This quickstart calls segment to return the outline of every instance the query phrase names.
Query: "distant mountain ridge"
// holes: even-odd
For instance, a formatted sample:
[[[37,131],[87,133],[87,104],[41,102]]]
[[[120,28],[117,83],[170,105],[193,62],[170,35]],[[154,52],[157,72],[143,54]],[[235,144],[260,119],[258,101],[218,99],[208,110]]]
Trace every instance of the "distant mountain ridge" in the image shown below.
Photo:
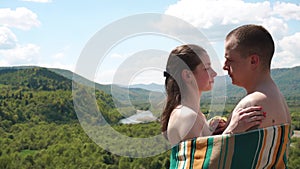
[[[111,89],[111,85],[105,85],[93,82],[83,77],[68,70],[55,68],[49,68],[34,66],[16,66],[14,67],[0,67],[0,74],[9,73],[6,79],[2,78],[0,79],[0,83],[8,83],[10,80],[9,76],[13,75],[13,73],[19,70],[23,70],[27,69],[28,78],[26,74],[24,75],[19,72],[18,76],[25,81],[26,78],[29,79],[29,76],[35,75],[37,74],[31,74],[30,70],[31,71],[35,69],[42,75],[45,70],[53,71],[44,76],[50,76],[47,78],[57,78],[58,81],[66,81],[62,78],[58,76],[64,77],[69,80],[73,80],[84,83],[87,85],[95,85],[96,88],[104,91],[109,94]],[[284,94],[288,96],[296,94],[300,94],[300,65],[292,68],[277,68],[271,70],[271,75],[274,80],[280,89]],[[136,89],[138,88],[150,91],[164,91],[164,85],[152,83],[150,84],[136,84],[128,86],[131,89]],[[226,83],[229,93],[231,90],[234,94],[238,87],[231,85],[231,80],[228,75],[223,76],[217,76],[216,79],[225,78]],[[241,91],[237,92],[240,93]],[[15,82],[10,82],[13,83]]]
[[[123,107],[134,106],[138,109],[147,109],[150,105],[148,96],[151,94],[152,100],[160,100],[154,98],[161,98],[161,94],[158,92],[154,92],[140,88],[135,88],[121,87],[117,85],[104,85],[93,82],[79,75],[68,70],[61,69],[47,68],[35,66],[19,66],[17,67],[0,67],[0,87],[2,83],[2,85],[9,86],[16,90],[29,91],[50,91],[61,90],[68,91],[72,92],[72,84],[76,83],[102,91],[110,97],[114,99],[115,106],[119,107]],[[135,110],[131,110],[131,112],[135,112]]]
[[[297,67],[289,68],[280,68],[272,69],[271,71],[271,75],[273,79],[285,97],[300,97],[300,66],[295,66]],[[229,76],[225,75],[226,76],[217,76],[215,80],[219,85],[224,83],[225,82],[219,83],[217,82],[222,80],[226,82],[227,93],[233,97],[238,96],[236,97],[240,97],[246,94],[246,93],[243,88],[239,87],[236,86],[231,84],[231,80]],[[134,88],[142,88],[147,90],[160,91],[164,91],[164,85],[157,84],[151,83],[153,84],[138,84],[132,85],[129,87]],[[213,86],[218,89],[215,89],[218,91],[221,86],[216,85],[218,86]]]
[[[116,102],[120,101],[121,102],[116,104],[129,104],[127,103],[121,103],[124,100],[128,99],[128,90],[131,99],[134,100],[135,104],[143,103],[147,102],[150,93],[159,100],[162,99],[164,91],[164,85],[156,84],[137,84],[128,86],[106,85],[95,83],[87,79],[68,70],[33,66],[20,66],[16,67],[0,67],[0,84],[23,85],[33,87],[37,89],[42,88],[46,90],[55,90],[59,89],[68,90],[72,90],[72,80],[83,84],[87,86],[95,86],[96,89],[101,90],[110,95],[112,94],[112,89],[118,98]],[[300,98],[300,66],[290,68],[277,68],[271,70],[271,75],[277,85],[285,97],[292,98]],[[223,95],[224,83],[226,86],[226,97],[232,98],[235,102],[246,94],[243,88],[238,87],[231,84],[231,79],[226,75],[224,76],[217,76],[215,80],[214,93],[216,95]],[[211,97],[211,92],[206,92],[203,94],[204,100]]]
[[[164,89],[164,85],[156,84],[157,83],[152,83],[150,84],[137,84],[131,85],[128,87],[133,88],[139,88],[148,90],[153,91],[158,91],[158,92],[166,90]]]

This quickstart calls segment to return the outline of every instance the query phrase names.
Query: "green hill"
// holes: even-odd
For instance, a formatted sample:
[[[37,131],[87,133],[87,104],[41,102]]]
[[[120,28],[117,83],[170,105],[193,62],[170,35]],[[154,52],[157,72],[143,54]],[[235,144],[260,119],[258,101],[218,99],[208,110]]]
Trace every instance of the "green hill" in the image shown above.
[[[24,89],[41,90],[49,91],[52,90],[71,90],[71,81],[58,74],[48,70],[48,69],[44,68],[34,67],[28,67],[23,68],[21,67],[11,67],[13,68],[0,69],[0,84],[5,85],[9,85],[13,87],[20,87]]]
[[[146,110],[151,109],[157,114],[159,113],[157,107],[150,107],[153,105],[159,105],[160,101],[164,99],[164,95],[160,92],[156,91],[151,91],[143,88],[128,86],[114,85],[116,84],[110,85],[106,85],[95,83],[83,77],[68,70],[58,69],[48,69],[56,73],[65,77],[66,78],[74,81],[85,86],[89,86],[101,91],[105,92],[107,94],[112,95],[113,100],[116,107],[118,107],[120,111],[121,109],[123,115],[129,116],[134,114],[136,109],[142,110]]]
[[[77,116],[74,109],[72,90],[72,80],[69,79],[46,68],[34,67],[14,67],[10,68],[0,68],[0,126],[4,128],[8,128],[14,124],[31,121],[34,122],[40,122],[42,121],[60,123],[68,123],[72,121],[77,121]],[[118,112],[112,111],[115,113],[109,113],[114,109],[114,104],[111,96],[100,90],[96,90],[95,94],[97,105],[101,108],[101,112],[106,120],[113,123],[117,123],[122,117]],[[90,111],[85,113],[86,118],[90,118]],[[98,117],[94,117],[95,122],[96,122],[102,119]],[[87,95],[81,94],[81,98],[88,97]],[[86,87],[87,91],[90,88]]]
[[[50,69],[37,67],[13,67],[9,68],[0,68],[0,168],[70,168],[105,168],[109,169],[126,168],[168,168],[169,160],[169,154],[165,153],[146,159],[134,159],[127,157],[121,157],[113,154],[94,143],[84,131],[78,121],[77,116],[79,116],[91,125],[101,125],[104,119],[108,122],[118,131],[130,137],[146,137],[159,134],[159,123],[154,123],[135,125],[118,125],[119,120],[124,117],[118,111],[115,106],[112,96],[96,88],[92,96],[86,92],[92,89],[87,84],[91,83],[81,78],[81,83],[72,83],[72,79],[65,77],[70,75],[69,71],[59,70],[67,74],[61,75]],[[137,89],[130,93],[135,100],[141,103],[140,96],[134,96],[139,93],[150,92],[142,89]],[[97,106],[101,115],[89,106],[89,97],[95,97]],[[134,153],[134,147],[127,149],[121,144],[116,146],[128,153]],[[77,104],[77,114],[74,109],[74,95],[81,101]],[[153,145],[145,145],[142,143],[136,143],[145,147],[151,147],[156,146],[154,141]],[[116,138],[105,138],[108,143]],[[97,134],[102,135],[101,131],[97,131]],[[72,94],[72,87],[76,88]],[[120,88],[120,92],[127,90]],[[80,87],[84,90],[75,90]]]
[[[41,121],[58,122],[62,123],[77,119],[74,108],[73,97],[86,98],[92,97],[86,92],[82,92],[78,97],[78,93],[72,91],[72,87],[79,86],[85,90],[91,90],[95,89],[95,92],[92,91],[88,93],[95,93],[95,96],[99,110],[106,120],[111,123],[117,123],[125,116],[129,116],[135,114],[137,109],[149,109],[151,104],[149,101],[149,95],[155,99],[155,97],[160,97],[159,92],[152,92],[144,89],[136,88],[127,89],[116,85],[103,85],[92,82],[70,71],[61,69],[51,69],[40,67],[28,66],[26,67],[4,67],[0,68],[0,118],[9,121],[2,121],[6,127],[19,122],[30,121]],[[83,103],[82,106],[79,110],[89,109],[83,112],[86,118],[93,119],[95,123],[101,121],[100,115],[91,116],[91,112],[96,111],[86,107],[85,108]],[[121,114],[113,108],[117,107]]]
[[[300,66],[296,66],[298,67],[288,68],[282,68],[272,69],[271,71],[271,75],[274,81],[286,99],[290,107],[300,107]],[[239,98],[244,95],[247,93],[241,88],[233,85],[232,86],[230,78],[227,75],[227,89],[229,97],[234,97]]]
[[[282,93],[286,98],[295,97],[300,97],[300,66],[296,66],[298,67],[288,68],[282,68],[272,69],[271,71],[271,75],[273,79],[279,88]],[[229,76],[225,76],[228,94],[229,97],[233,96],[234,97],[239,97],[246,94],[246,93],[242,88],[232,85]]]
[[[285,97],[300,97],[300,66],[297,67],[280,69],[273,69],[271,73],[271,74],[274,79],[274,80],[278,86]]]
[[[113,86],[113,90],[120,94],[118,99],[113,98],[111,90],[112,86],[108,85],[95,84],[92,82],[69,71],[60,69],[52,69],[27,66],[29,67],[22,67],[0,68],[0,168],[85,168],[122,169],[135,168],[156,169],[169,168],[169,160],[170,152],[167,151],[155,156],[146,158],[137,158],[137,159],[115,155],[95,144],[86,134],[79,123],[74,108],[74,95],[82,101],[78,104],[79,115],[91,124],[101,124],[103,118],[110,123],[115,130],[130,137],[136,137],[145,138],[160,134],[160,124],[156,122],[146,124],[126,125],[121,125],[117,123],[123,117],[116,108],[116,106],[122,105],[124,110],[132,108],[128,108],[128,89],[117,86]],[[299,98],[299,67],[294,68],[273,70],[272,75],[285,95],[288,99],[290,105],[294,104],[295,110],[299,112],[299,101],[296,99]],[[129,88],[129,94],[130,100],[136,107],[145,109],[149,108],[149,93],[153,97],[163,97],[154,92],[143,89],[135,88]],[[296,168],[300,165],[299,156],[299,139],[293,139],[292,142],[295,147],[291,147],[291,152],[289,160],[289,168]],[[244,95],[243,90],[231,85],[228,77],[218,77],[218,80],[225,80],[221,78],[226,78],[227,88],[227,92],[230,97],[226,100],[228,106],[230,99],[238,99]],[[96,98],[96,103],[102,115],[90,109],[87,98],[91,97],[87,92],[93,88],[89,88],[95,85],[95,93],[91,96]],[[127,148],[122,144],[117,144],[117,148],[127,153],[131,153],[135,151],[134,147]],[[158,146],[154,141],[152,146],[141,143],[134,143],[148,147]],[[299,122],[300,116],[293,116],[293,122]],[[106,138],[108,143],[112,140],[116,138]],[[71,83],[74,78],[77,83]],[[207,93],[207,98],[212,97]],[[104,134],[99,131],[97,134]],[[85,90],[75,90],[82,88]],[[72,94],[73,86],[75,89]]]

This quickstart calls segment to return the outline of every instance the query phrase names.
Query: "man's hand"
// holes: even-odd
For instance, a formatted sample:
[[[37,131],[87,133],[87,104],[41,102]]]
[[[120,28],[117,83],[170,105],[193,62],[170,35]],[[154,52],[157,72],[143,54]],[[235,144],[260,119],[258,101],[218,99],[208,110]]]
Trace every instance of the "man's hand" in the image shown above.
[[[231,134],[235,133],[239,133],[244,132],[251,128],[256,127],[257,127],[261,124],[262,120],[264,120],[266,116],[266,112],[262,112],[262,107],[258,106],[251,106],[253,107],[244,108],[240,108],[233,112],[232,111],[232,116],[230,122],[228,126],[223,133],[225,134],[229,133]]]

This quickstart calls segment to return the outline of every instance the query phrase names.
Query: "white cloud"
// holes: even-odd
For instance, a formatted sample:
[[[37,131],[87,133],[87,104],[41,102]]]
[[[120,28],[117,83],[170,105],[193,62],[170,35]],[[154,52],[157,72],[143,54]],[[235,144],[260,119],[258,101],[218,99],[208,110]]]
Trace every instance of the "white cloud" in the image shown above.
[[[294,19],[296,20],[300,20],[300,5],[290,3],[280,2],[276,2],[273,8],[274,12],[273,10],[274,15],[278,15],[286,20]]]
[[[285,20],[300,20],[300,6],[295,4],[278,2],[273,5],[269,1],[257,2],[253,3],[249,2],[245,2],[241,0],[225,0],[221,1],[217,0],[181,0],[175,4],[168,7],[164,14],[166,14],[178,17],[190,23],[196,27],[203,30],[207,35],[210,40],[215,39],[217,40],[224,39],[224,36],[231,30],[239,25],[252,23],[253,24],[260,24],[266,26],[269,31],[273,35],[278,39],[280,39],[287,34],[288,30],[288,25]]]
[[[274,39],[275,40],[282,39],[286,34],[287,36],[288,30],[288,24],[281,19],[279,18],[271,17],[269,18],[265,18],[261,24],[262,25],[270,32]]]
[[[38,63],[40,47],[37,45],[29,43],[27,44],[20,44],[17,39],[16,35],[12,32],[10,28],[15,28],[23,30],[28,30],[32,28],[32,27],[36,27],[40,25],[40,23],[37,18],[36,14],[30,10],[24,7],[19,7],[14,10],[7,8],[0,8],[0,66],[17,65],[30,65]]]
[[[300,38],[300,32],[298,32],[293,35],[284,37],[283,39],[278,42],[278,52],[274,57],[273,67],[286,67],[287,65],[294,66],[300,65],[300,50],[299,52],[300,46],[300,42],[299,44]]]
[[[3,49],[7,49],[14,48],[16,47],[17,39],[15,35],[11,30],[6,27],[0,27],[0,50]]]
[[[51,0],[23,0],[21,1],[31,2],[44,3],[49,3],[53,1]]]
[[[60,52],[54,55],[53,56],[54,59],[61,59],[65,57],[65,54],[62,52]]]
[[[52,56],[53,59],[61,59],[65,58],[66,55],[69,51],[71,47],[71,45],[67,45],[63,48],[61,48],[63,49],[59,52],[53,55]]]
[[[240,0],[228,0],[224,1],[212,0],[181,0],[176,4],[172,5],[167,9],[165,13],[171,15],[181,18],[187,21],[197,27],[207,29],[215,26],[228,25],[234,25],[238,24],[242,22],[252,22],[263,21],[264,18],[268,17],[271,11],[270,3],[266,1],[265,2],[249,3],[244,2]]]
[[[0,66],[25,65],[30,65],[38,62],[39,58],[39,55],[40,47],[34,44],[29,43],[27,44],[19,44],[16,35],[8,28],[4,26],[0,27]]]
[[[300,49],[300,35],[299,31],[300,11],[300,4],[293,3],[264,1],[252,2],[246,2],[242,0],[181,0],[174,4],[169,6],[165,12],[165,14],[171,15],[182,19],[186,21],[199,29],[200,29],[209,40],[223,45],[226,34],[238,26],[245,24],[256,24],[263,25],[272,35],[276,44],[276,52],[274,56],[272,67],[288,67],[300,65],[300,52],[297,50]],[[223,56],[223,53],[218,53],[218,55]]]
[[[22,45],[17,44],[15,48],[7,49],[1,49],[0,52],[0,63],[4,64],[17,65],[32,64],[37,63],[39,58],[38,56],[40,48],[40,47],[34,44],[30,44]]]
[[[38,21],[37,16],[35,13],[28,9],[24,7],[18,7],[20,8],[16,8],[16,10],[13,10],[9,8],[0,8],[0,26],[3,26],[16,28],[24,30],[28,30],[32,28],[33,27],[38,27],[40,24],[39,19]]]

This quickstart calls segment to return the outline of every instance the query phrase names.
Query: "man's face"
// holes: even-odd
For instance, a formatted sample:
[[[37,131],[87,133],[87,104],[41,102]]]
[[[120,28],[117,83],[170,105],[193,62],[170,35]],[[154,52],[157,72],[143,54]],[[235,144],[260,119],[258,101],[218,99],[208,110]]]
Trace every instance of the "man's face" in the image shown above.
[[[234,36],[225,41],[225,62],[223,68],[225,70],[229,73],[228,74],[232,80],[232,84],[243,87],[247,82],[248,78],[247,73],[249,73],[249,69],[248,60],[250,59],[244,58],[242,57],[239,50],[237,48],[237,41],[235,37]]]

